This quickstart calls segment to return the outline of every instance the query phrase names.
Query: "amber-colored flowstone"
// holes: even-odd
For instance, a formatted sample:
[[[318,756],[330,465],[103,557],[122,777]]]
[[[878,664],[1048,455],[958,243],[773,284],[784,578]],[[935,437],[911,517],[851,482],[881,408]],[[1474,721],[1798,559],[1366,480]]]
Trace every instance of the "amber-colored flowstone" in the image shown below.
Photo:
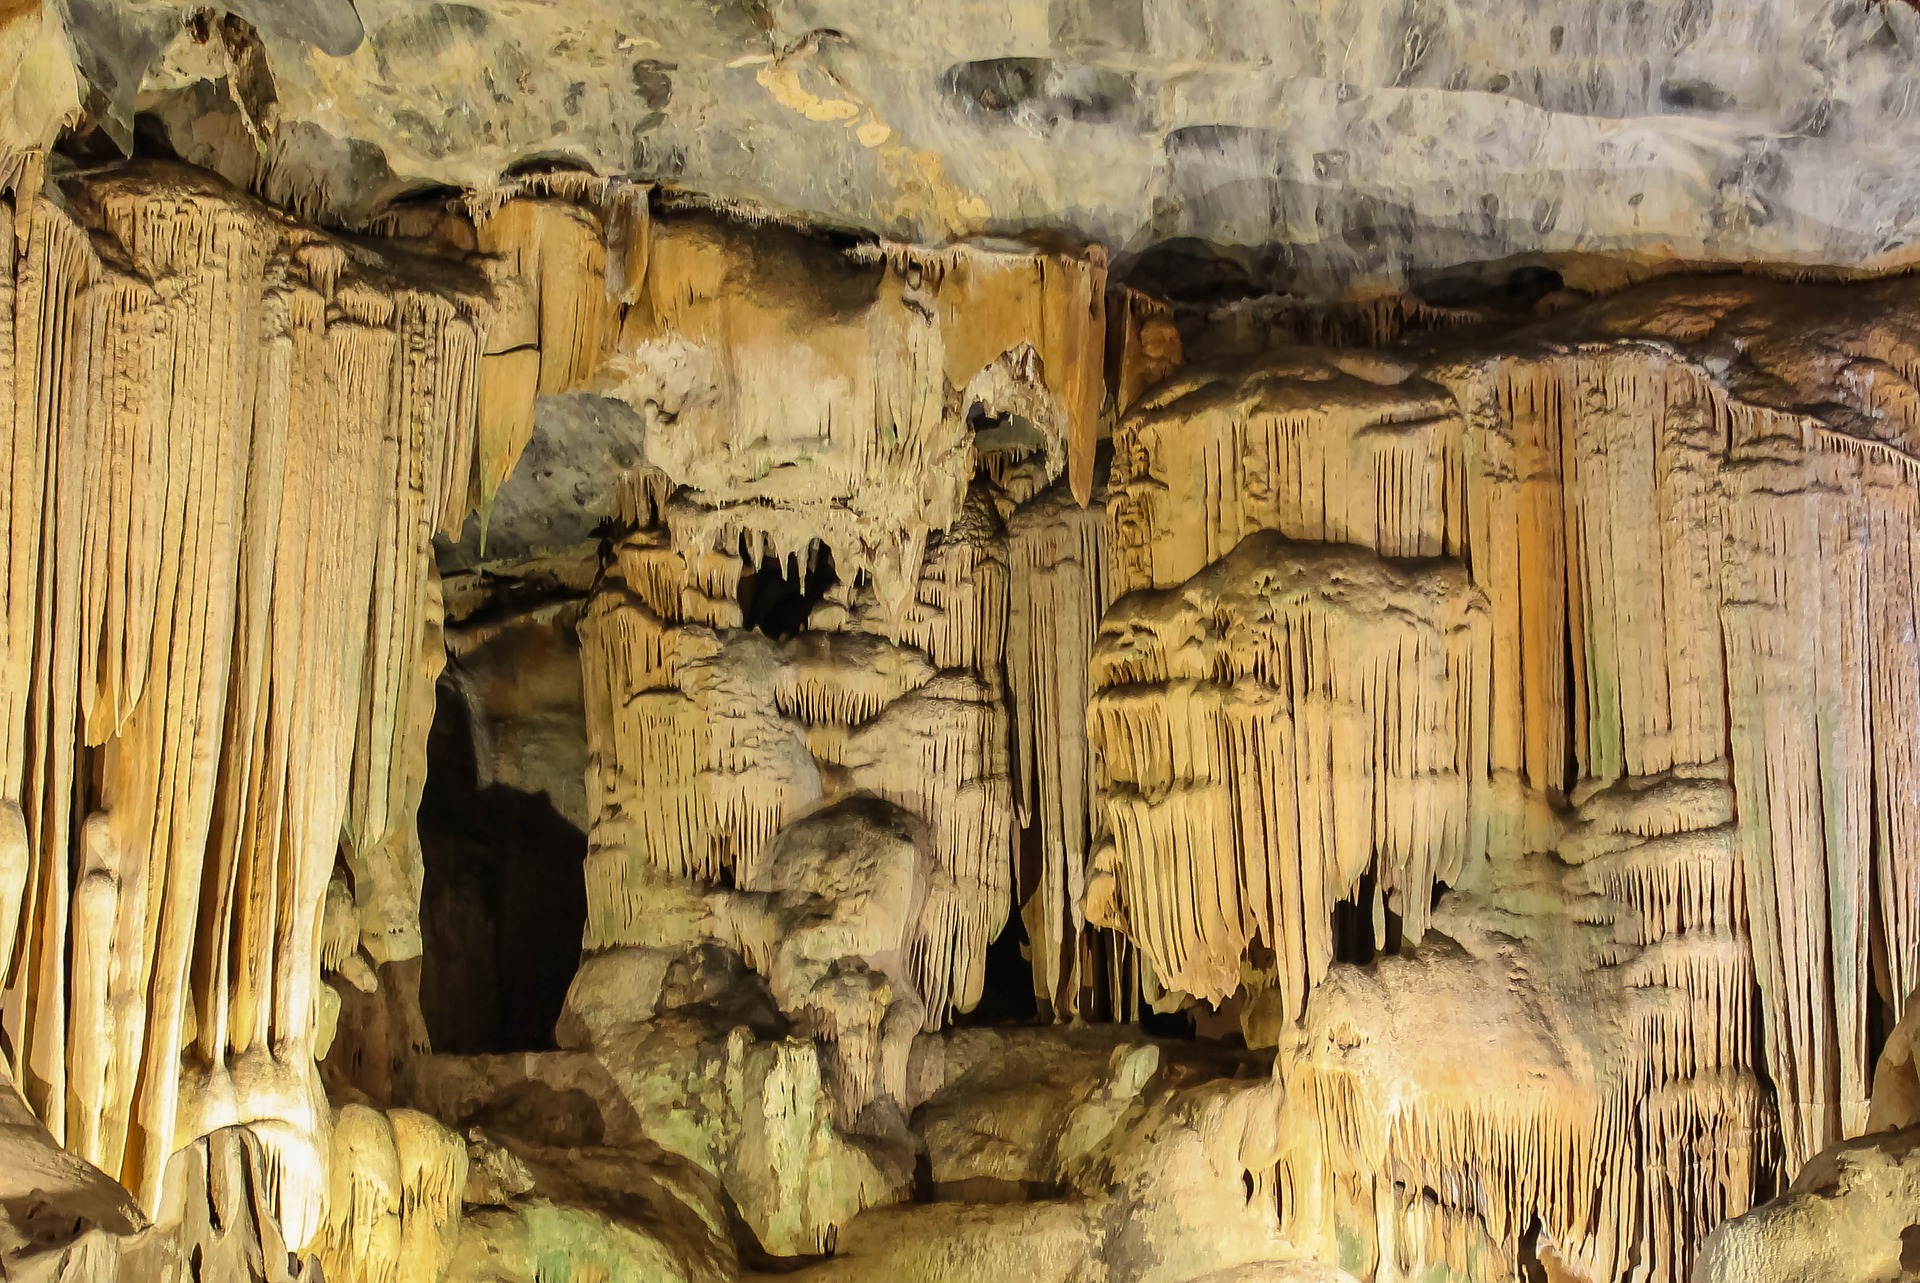
[[[1157,302],[1118,283],[1099,249],[895,245],[569,171],[524,175],[484,194],[398,206],[353,236],[306,227],[194,169],[145,163],[19,171],[1,237],[0,388],[8,399],[0,700],[0,1034],[17,1097],[0,1122],[8,1278],[449,1283],[751,1279],[1198,1283],[1362,1279],[1748,1280],[1893,1275],[1913,1183],[1916,828],[1920,727],[1914,515],[1920,496],[1920,286],[1677,276],[1611,294],[1442,311],[1416,301],[1294,316],[1250,339],[1238,313]],[[475,1020],[511,1051],[452,1055],[444,1003],[495,998],[460,967],[525,981],[560,930],[581,955],[552,1031]],[[435,831],[463,803],[502,826]]]

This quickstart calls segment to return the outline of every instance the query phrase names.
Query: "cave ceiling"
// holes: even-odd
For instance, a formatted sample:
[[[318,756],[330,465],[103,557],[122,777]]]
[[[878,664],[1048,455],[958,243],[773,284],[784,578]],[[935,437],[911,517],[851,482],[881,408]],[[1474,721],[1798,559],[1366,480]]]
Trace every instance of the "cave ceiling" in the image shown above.
[[[1419,283],[1456,266],[1541,255],[1875,270],[1912,261],[1920,188],[1908,162],[1919,136],[1912,77],[1920,15],[1905,4],[1683,0],[1515,5],[1504,0],[1426,0],[1253,4],[1214,0],[966,0],[911,5],[854,0],[671,0],[623,2],[312,0],[228,5],[248,29],[181,35],[181,6],[156,0],[63,0],[59,8],[92,118],[125,142],[142,113],[178,154],[246,181],[310,215],[351,225],[397,197],[432,187],[484,188],[519,166],[563,165],[685,189],[718,200],[921,243],[987,237],[1097,242],[1128,258],[1186,249],[1229,260],[1215,272],[1317,294]],[[227,84],[238,112],[210,110],[225,65],[245,65]],[[274,126],[261,160],[246,133]]]

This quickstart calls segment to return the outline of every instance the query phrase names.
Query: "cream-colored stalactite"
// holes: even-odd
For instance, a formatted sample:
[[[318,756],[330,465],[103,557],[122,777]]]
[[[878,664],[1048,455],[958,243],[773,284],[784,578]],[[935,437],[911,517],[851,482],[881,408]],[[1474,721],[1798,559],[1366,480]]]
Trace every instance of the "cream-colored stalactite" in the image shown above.
[[[1436,882],[1453,882],[1467,854],[1482,849],[1488,632],[1484,601],[1455,562],[1393,560],[1353,546],[1296,543],[1268,531],[1248,536],[1232,553],[1177,589],[1138,592],[1121,599],[1102,621],[1094,662],[1089,727],[1110,847],[1088,899],[1118,916],[1166,985],[1217,1003],[1239,988],[1242,957],[1255,939],[1271,950],[1285,1009],[1296,1015],[1332,960],[1331,908],[1374,874],[1376,931],[1384,932],[1383,908],[1401,915],[1409,941],[1420,939]]]
[[[72,39],[64,29],[62,8],[45,0],[26,0],[9,6],[0,19],[0,171],[8,188],[16,187],[29,201],[39,190],[45,154],[63,130],[79,118],[87,90],[76,65]]]
[[[433,687],[445,661],[437,583],[421,569],[431,564],[434,533],[457,534],[470,508],[480,511],[483,532],[494,495],[532,436],[535,396],[573,391],[595,374],[617,338],[622,309],[645,272],[648,218],[646,190],[559,174],[526,178],[485,198],[473,197],[471,239],[495,303],[476,372],[450,368],[446,355],[410,349],[400,368],[399,396],[422,403],[409,439],[393,460],[398,473],[378,517],[384,526],[374,584],[375,625],[366,662],[367,696],[358,733],[346,843],[357,873],[370,953],[379,962],[418,956],[418,845],[414,819],[424,778],[424,743],[433,712]],[[424,431],[444,409],[473,422],[473,431],[453,434]],[[471,404],[439,408],[434,400],[463,397]]]
[[[1902,450],[1734,399],[1699,366],[1660,348],[1609,348],[1435,370],[1424,388],[1407,370],[1369,391],[1329,356],[1221,391],[1202,374],[1153,392],[1116,435],[1115,567],[1130,587],[1168,583],[1252,528],[1395,547],[1402,531],[1426,529],[1426,549],[1460,554],[1488,603],[1489,660],[1474,767],[1505,791],[1574,800],[1583,821],[1564,839],[1540,834],[1517,849],[1557,845],[1617,926],[1595,993],[1618,1008],[1608,1081],[1557,1092],[1526,1118],[1484,1084],[1447,1103],[1433,1095],[1442,1072],[1377,1068],[1341,1087],[1304,1069],[1288,1085],[1315,1105],[1314,1145],[1286,1167],[1303,1223],[1375,1225],[1370,1257],[1381,1272],[1509,1258],[1534,1215],[1542,1222],[1540,1250],[1598,1278],[1642,1252],[1654,1277],[1680,1279],[1704,1230],[1747,1205],[1776,1159],[1768,1104],[1753,1084],[1753,988],[1759,986],[1787,1168],[1863,1121],[1869,959],[1911,968],[1909,797],[1916,684],[1907,542],[1916,471]],[[1220,852],[1246,849],[1249,826],[1232,798],[1261,779],[1235,757],[1225,696],[1208,681],[1209,598],[1186,585],[1188,626],[1149,626],[1151,663],[1117,646],[1144,596],[1124,600],[1109,615],[1095,681],[1094,737],[1116,798],[1146,816],[1177,810],[1180,818],[1133,841],[1122,818],[1088,906],[1122,921],[1173,986],[1212,997],[1240,982],[1237,947],[1197,969],[1187,959],[1199,940],[1261,941]],[[1376,426],[1426,422],[1445,451],[1403,474],[1356,450],[1410,434]],[[1325,950],[1328,900],[1277,929],[1283,950]],[[1402,1200],[1368,1173],[1414,1172],[1441,1200]],[[1420,1107],[1392,1105],[1396,1075],[1420,1084]],[[1450,1199],[1466,1180],[1489,1190],[1485,1203]],[[1337,1049],[1356,1037],[1336,1023],[1325,1030]],[[1448,1018],[1481,1022],[1464,998]],[[1514,831],[1493,807],[1488,834]],[[1339,753],[1309,755],[1340,772]]]
[[[3,1014],[24,1093],[65,1143],[122,1180],[153,1210],[179,1147],[227,1125],[251,1125],[273,1154],[275,1215],[293,1245],[312,1237],[325,1193],[325,1115],[313,1064],[322,904],[349,801],[356,738],[391,744],[400,711],[383,693],[424,629],[425,536],[457,520],[466,502],[485,307],[476,283],[424,290],[246,201],[165,169],[69,186],[64,207],[42,199],[17,212],[26,249],[5,280],[1,384],[8,402],[4,680],[0,682],[1,791],[23,819],[24,843],[7,844],[8,864],[23,863]]]
[[[1007,612],[1007,571],[1000,520],[979,493],[925,556],[911,602],[890,610],[865,591],[816,610],[815,628],[781,640],[738,628],[741,560],[709,552],[687,559],[656,531],[639,531],[623,540],[582,619],[592,837],[588,860],[588,948],[688,946],[700,939],[699,896],[729,872],[738,886],[754,886],[762,853],[787,823],[817,800],[863,791],[885,798],[927,823],[938,873],[912,937],[907,964],[933,1024],[979,1000],[987,947],[1007,917],[1011,898],[1011,790],[1001,668]]]
[[[1726,626],[1733,755],[1747,865],[1755,960],[1765,1004],[1769,1057],[1780,1099],[1790,1168],[1865,1126],[1869,1071],[1866,1024],[1873,953],[1885,958],[1896,1015],[1912,981],[1916,942],[1911,901],[1918,832],[1907,799],[1918,782],[1911,724],[1919,704],[1912,625],[1917,599],[1903,538],[1916,506],[1915,478],[1904,460],[1779,419],[1735,446],[1740,469],[1727,496]]]
[[[417,655],[409,662],[390,655],[404,683],[396,705],[376,716],[372,697],[363,703],[350,812],[361,811],[365,828],[355,828],[351,818],[341,848],[352,869],[360,939],[375,964],[402,961],[421,956],[420,897],[424,872],[417,820],[426,781],[427,740],[436,710],[436,685],[445,668],[444,609],[439,576],[432,563],[429,543],[414,548],[413,566],[422,568],[423,591],[417,623]],[[375,767],[375,727],[393,726],[389,755]],[[389,793],[377,809],[371,796],[376,778],[385,775]],[[371,689],[386,691],[387,672],[368,673]]]
[[[663,525],[667,539],[629,538],[616,559],[625,588],[596,600],[583,622],[596,834],[589,860],[589,947],[665,942],[689,933],[687,907],[658,880],[712,882],[725,867],[750,880],[757,855],[799,806],[854,779],[929,820],[948,880],[927,899],[931,929],[914,954],[931,1019],[978,998],[986,945],[1008,912],[1010,872],[1001,669],[1007,616],[1004,535],[977,527],[991,512],[967,493],[982,456],[1031,457],[1048,479],[1067,470],[1071,492],[1088,499],[1111,365],[1130,395],[1178,359],[1178,341],[1162,312],[1127,295],[1126,324],[1108,332],[1105,270],[1097,258],[884,247],[843,254],[777,227],[747,228],[683,209],[652,220],[644,271],[599,387],[631,403],[648,419],[647,462],[629,489],[627,519]],[[922,674],[901,689],[887,673],[833,674],[834,657],[798,639],[779,662],[687,624],[738,627],[738,577],[770,561],[805,568],[825,548],[844,584],[863,579],[862,605],[819,627],[884,635],[951,673],[931,685]],[[781,694],[772,708],[747,695],[761,666]],[[1054,906],[1069,916],[1063,861]],[[1091,629],[1093,601],[1071,626]]]
[[[1014,724],[1016,800],[1022,827],[1037,831],[1039,867],[1022,870],[1018,893],[1031,950],[1035,992],[1044,1009],[1060,1020],[1093,1013],[1102,999],[1120,1015],[1128,1002],[1125,941],[1085,920],[1084,902],[1088,863],[1093,849],[1095,812],[1092,763],[1086,731],[1093,653],[1100,617],[1111,603],[1113,589],[1104,485],[1096,490],[1093,507],[1079,509],[1067,487],[1056,484],[1013,511],[1007,519],[1009,597],[1005,654],[1009,705]]]
[[[1117,416],[1128,414],[1147,392],[1178,369],[1184,357],[1183,344],[1168,304],[1121,286],[1112,292],[1107,338],[1109,391],[1112,411]],[[1096,489],[1105,479],[1096,477]]]
[[[1562,359],[1513,359],[1436,375],[1452,389],[1466,417],[1467,538],[1476,580],[1489,596],[1495,631],[1492,770],[1517,773],[1536,789],[1567,790],[1570,759],[1579,778],[1603,781],[1722,759],[1727,745],[1718,616],[1721,521],[1718,468],[1727,438],[1727,398],[1693,368],[1647,350],[1604,350]]]
[[[1085,258],[1043,254],[999,255],[959,249],[936,253],[900,247],[887,251],[907,279],[935,277],[948,383],[964,389],[977,371],[988,368],[1004,353],[1026,344],[1037,355],[1043,380],[1065,422],[1065,452],[1070,488],[1082,506],[1091,501],[1105,387],[1107,335],[1107,276],[1103,253],[1097,247]]]
[[[930,279],[879,263],[857,264],[778,243],[777,232],[754,238],[707,218],[655,222],[644,294],[628,316],[610,371],[614,391],[648,417],[647,459],[697,496],[700,505],[672,523],[677,545],[687,551],[733,551],[743,534],[782,557],[802,552],[813,537],[829,543],[842,574],[869,573],[885,601],[900,606],[911,595],[929,532],[952,523],[972,470],[964,421],[947,410],[942,338]]]
[[[588,382],[612,352],[626,306],[635,300],[646,275],[651,238],[647,189],[566,174],[525,178],[487,199],[471,199],[476,249],[491,258],[486,270],[500,283],[501,306],[490,329],[480,374],[480,418],[472,497],[484,525],[494,491],[504,482],[533,432],[535,396],[569,392]]]
[[[1887,957],[1894,1003],[1912,989],[1914,833],[1904,800],[1914,785],[1911,722],[1920,700],[1913,643],[1901,626],[1915,611],[1903,533],[1916,501],[1915,471],[1901,451],[1731,398],[1698,368],[1657,349],[1607,349],[1444,373],[1469,415],[1469,553],[1493,607],[1495,667],[1491,770],[1517,772],[1538,788],[1565,788],[1570,758],[1582,786],[1731,760],[1739,805],[1739,854],[1774,1081],[1781,1096],[1788,1167],[1865,1124],[1869,958],[1876,948]],[[1683,863],[1661,876],[1689,876]]]

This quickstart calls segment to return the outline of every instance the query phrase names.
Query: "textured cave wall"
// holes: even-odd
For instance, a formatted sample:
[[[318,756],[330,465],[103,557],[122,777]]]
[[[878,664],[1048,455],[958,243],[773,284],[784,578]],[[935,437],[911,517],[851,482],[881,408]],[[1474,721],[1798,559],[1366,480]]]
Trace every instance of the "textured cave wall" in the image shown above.
[[[1916,126],[1907,84],[1916,16],[1901,3],[1504,5],[1497,2],[1225,5],[1211,0],[983,0],[907,8],[832,0],[547,7],[488,0],[423,6],[394,0],[232,6],[245,28],[221,25],[199,42],[180,36],[182,8],[152,0],[51,7],[52,51],[24,61],[22,136],[95,93],[96,114],[123,132],[145,110],[183,156],[262,183],[278,202],[350,221],[425,183],[484,189],[518,162],[556,160],[923,242],[1054,229],[1133,253],[1178,240],[1224,248],[1228,269],[1311,294],[1420,279],[1463,265],[1542,253],[1851,267],[1910,261],[1916,209],[1902,157]]]
[[[1615,1277],[1638,1255],[1658,1277],[1683,1277],[1699,1236],[1823,1148],[1863,1129],[1879,1009],[1904,1009],[1910,837],[1901,812],[1912,710],[1906,515],[1913,501],[1904,285],[1793,291],[1728,280],[1637,290],[1485,348],[1458,341],[1413,359],[1283,351],[1239,372],[1176,376],[1115,432],[1114,561],[1132,585],[1102,621],[1090,722],[1111,838],[1089,896],[1170,984],[1212,998],[1247,980],[1270,993],[1246,1027],[1279,1039],[1290,1107],[1316,1111],[1320,1139],[1288,1159],[1302,1221],[1352,1268],[1439,1261],[1477,1273],[1532,1232],[1584,1276]],[[1378,974],[1331,973],[1333,901],[1370,898]],[[1461,577],[1440,599],[1475,614],[1484,641],[1441,652],[1432,611],[1393,586],[1445,573]],[[1381,1226],[1377,1245],[1338,1241],[1355,1218]],[[1417,1196],[1368,1190],[1368,1173],[1384,1170]],[[1533,1062],[1543,1096],[1515,1095]],[[1524,1008],[1501,1011],[1497,971]]]
[[[1284,300],[1182,313],[1118,283],[1100,250],[914,245],[721,214],[698,200],[565,170],[387,212],[364,239],[312,230],[195,170],[144,164],[15,173],[0,349],[10,406],[0,713],[0,1029],[23,1114],[8,1143],[49,1173],[56,1214],[0,1255],[79,1278],[362,1280],[1058,1277],[1084,1283],[1351,1277],[1759,1278],[1851,1220],[1865,1271],[1900,1255],[1866,1207],[1907,1198],[1905,1126],[1915,972],[1912,727],[1920,723],[1911,519],[1920,480],[1920,297],[1907,279],[1837,286],[1684,276],[1592,299],[1557,290],[1482,311],[1399,299],[1318,311]],[[1017,914],[1036,1028],[968,1027]],[[260,39],[352,42],[258,18]],[[1199,1038],[1148,1037],[1144,1014],[1173,1015]]]

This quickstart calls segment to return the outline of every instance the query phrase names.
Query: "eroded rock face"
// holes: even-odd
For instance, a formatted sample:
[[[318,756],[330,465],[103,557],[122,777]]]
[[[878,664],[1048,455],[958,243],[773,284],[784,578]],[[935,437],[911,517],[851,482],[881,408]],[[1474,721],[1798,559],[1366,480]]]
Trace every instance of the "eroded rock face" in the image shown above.
[[[1905,261],[1914,228],[1911,184],[1897,158],[1913,127],[1903,91],[1917,26],[1906,5],[1789,4],[1503,5],[1224,6],[1199,0],[981,0],[925,12],[844,0],[541,7],[490,0],[422,5],[383,1],[314,3],[232,6],[248,29],[182,37],[183,11],[169,4],[94,1],[63,23],[74,57],[50,63],[65,79],[17,92],[22,135],[97,90],[127,130],[135,107],[152,111],[182,155],[263,177],[269,191],[308,210],[362,217],[411,185],[488,186],[518,161],[553,159],[923,241],[1058,228],[1132,252],[1183,237],[1230,249],[1242,271],[1315,293],[1541,251],[1852,266]]]
[[[1915,1133],[1911,1129],[1859,1137],[1823,1153],[1806,1166],[1781,1198],[1724,1226],[1707,1240],[1694,1278],[1700,1283],[1752,1283],[1787,1279],[1878,1280],[1910,1277],[1920,1266],[1920,1253],[1914,1248],[1913,1212],[1920,1203],[1920,1187],[1916,1187]]]

